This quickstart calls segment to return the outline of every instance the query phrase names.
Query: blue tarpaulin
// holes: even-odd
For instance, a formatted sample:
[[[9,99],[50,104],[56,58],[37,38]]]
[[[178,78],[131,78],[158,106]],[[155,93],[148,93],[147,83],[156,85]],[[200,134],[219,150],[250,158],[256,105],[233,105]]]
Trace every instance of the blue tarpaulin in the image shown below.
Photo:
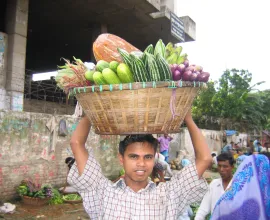
[[[236,134],[237,131],[233,130],[225,130],[226,134],[226,136],[231,136],[235,134]]]

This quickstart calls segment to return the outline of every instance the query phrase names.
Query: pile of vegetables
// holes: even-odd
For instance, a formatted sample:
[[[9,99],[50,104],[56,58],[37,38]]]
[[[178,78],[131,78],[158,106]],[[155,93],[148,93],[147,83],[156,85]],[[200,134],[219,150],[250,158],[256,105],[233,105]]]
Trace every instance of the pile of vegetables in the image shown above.
[[[89,68],[79,59],[74,58],[75,63],[71,63],[65,59],[66,64],[60,68],[55,79],[58,86],[68,93],[69,89],[76,87],[81,87],[95,84],[97,85],[114,84],[140,82],[165,81],[191,81],[208,82],[210,74],[208,72],[204,72],[202,67],[198,65],[189,65],[189,61],[187,58],[187,54],[182,54],[182,46],[174,46],[170,41],[166,46],[161,39],[156,43],[155,47],[151,44],[142,52],[124,40],[112,34],[101,34],[94,43],[93,49],[97,62],[93,68]]]
[[[36,198],[40,198],[53,197],[53,191],[52,193],[53,188],[51,185],[47,184],[42,184],[44,185],[39,184],[35,184],[32,180],[28,179],[26,179],[21,182],[21,183],[16,189],[17,193],[21,196],[26,196]]]
[[[46,198],[50,198],[49,203],[50,204],[62,204],[63,202],[62,196],[58,190],[54,188],[49,184],[39,184],[35,183],[30,179],[23,179],[21,183],[16,189],[17,193],[21,196],[26,196],[34,198],[42,198],[40,199]]]

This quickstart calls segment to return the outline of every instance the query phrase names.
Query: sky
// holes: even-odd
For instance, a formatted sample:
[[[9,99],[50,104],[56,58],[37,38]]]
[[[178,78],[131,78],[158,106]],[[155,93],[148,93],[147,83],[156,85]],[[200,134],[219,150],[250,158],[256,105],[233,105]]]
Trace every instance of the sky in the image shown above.
[[[179,16],[189,16],[196,24],[196,41],[192,42],[188,42],[181,44],[183,48],[183,52],[187,53],[190,64],[197,64],[203,66],[203,69],[211,74],[210,78],[217,81],[225,70],[234,68],[247,70],[253,74],[252,84],[262,81],[267,81],[256,88],[260,90],[270,89],[270,67],[268,70],[268,65],[270,65],[270,25],[269,0],[225,0],[175,0],[175,13]]]

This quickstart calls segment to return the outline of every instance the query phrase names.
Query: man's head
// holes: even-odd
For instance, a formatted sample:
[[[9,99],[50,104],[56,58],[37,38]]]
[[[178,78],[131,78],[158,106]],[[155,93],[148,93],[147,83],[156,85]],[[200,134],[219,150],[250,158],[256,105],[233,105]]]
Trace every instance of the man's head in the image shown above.
[[[167,138],[168,136],[167,132],[166,134],[165,132],[164,137]]]
[[[234,164],[235,162],[233,157],[232,154],[228,153],[222,153],[217,157],[218,165],[218,172],[220,173],[222,180],[230,180],[232,176],[232,172],[234,167]]]
[[[216,153],[211,153],[211,156],[214,157],[216,156]]]
[[[155,162],[155,154],[157,150],[158,143],[157,139],[152,136],[153,135],[133,135],[127,136],[124,140],[119,143],[119,159],[125,170],[125,181],[127,185],[135,191],[145,187],[148,182],[148,178],[152,172]]]

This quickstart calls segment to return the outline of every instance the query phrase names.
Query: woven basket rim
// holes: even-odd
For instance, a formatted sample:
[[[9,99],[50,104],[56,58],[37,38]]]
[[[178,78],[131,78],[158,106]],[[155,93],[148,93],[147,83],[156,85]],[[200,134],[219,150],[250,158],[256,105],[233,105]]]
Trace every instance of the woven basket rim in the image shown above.
[[[99,92],[106,91],[115,91],[130,90],[134,90],[150,88],[162,88],[167,87],[172,89],[176,88],[189,87],[206,87],[206,83],[202,82],[194,81],[193,82],[189,81],[185,81],[179,80],[181,81],[162,81],[154,82],[156,81],[150,82],[139,82],[129,83],[117,84],[101,85],[97,85],[81,87],[75,87],[69,91],[69,95],[75,95],[79,93]]]

